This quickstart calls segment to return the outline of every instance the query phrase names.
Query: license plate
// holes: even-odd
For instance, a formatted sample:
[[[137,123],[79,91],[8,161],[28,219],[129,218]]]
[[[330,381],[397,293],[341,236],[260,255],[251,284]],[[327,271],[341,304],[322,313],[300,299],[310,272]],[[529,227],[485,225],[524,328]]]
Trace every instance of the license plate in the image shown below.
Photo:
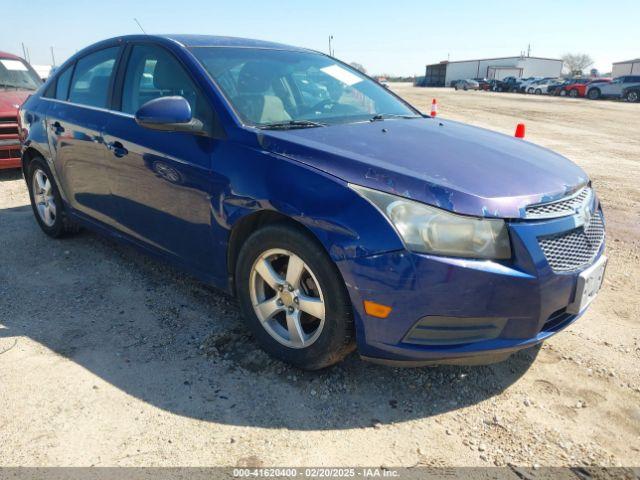
[[[580,273],[577,279],[575,299],[567,308],[567,312],[573,314],[581,313],[596,297],[600,289],[603,282],[607,262],[607,258],[603,254],[597,262],[586,270]]]

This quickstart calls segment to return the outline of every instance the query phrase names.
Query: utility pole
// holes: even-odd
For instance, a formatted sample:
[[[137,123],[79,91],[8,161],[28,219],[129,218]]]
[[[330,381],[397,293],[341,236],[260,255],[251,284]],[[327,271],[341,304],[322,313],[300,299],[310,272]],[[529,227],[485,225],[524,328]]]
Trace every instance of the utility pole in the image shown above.
[[[334,55],[332,48],[333,35],[329,35],[329,55],[332,56]]]
[[[55,67],[56,65],[56,63],[54,53],[54,47],[52,46],[50,47],[52,62],[52,66]]]

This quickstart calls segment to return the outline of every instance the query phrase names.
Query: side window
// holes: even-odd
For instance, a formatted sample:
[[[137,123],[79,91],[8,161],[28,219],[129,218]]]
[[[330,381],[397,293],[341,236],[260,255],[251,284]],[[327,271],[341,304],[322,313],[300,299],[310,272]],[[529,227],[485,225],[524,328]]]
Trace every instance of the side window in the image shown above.
[[[74,103],[103,108],[107,108],[110,80],[114,69],[115,63],[120,47],[111,47],[88,55],[78,60],[73,76],[69,96],[69,101]]]
[[[207,126],[211,125],[213,113],[207,101],[197,88],[181,64],[167,51],[157,45],[135,45],[132,49],[124,79],[121,110],[126,113],[133,114],[148,101],[165,96],[182,96],[188,101],[191,107],[193,117],[198,118]]]
[[[61,100],[67,100],[68,93],[71,80],[71,76],[73,72],[73,65],[69,67],[57,77],[55,93],[54,98]]]

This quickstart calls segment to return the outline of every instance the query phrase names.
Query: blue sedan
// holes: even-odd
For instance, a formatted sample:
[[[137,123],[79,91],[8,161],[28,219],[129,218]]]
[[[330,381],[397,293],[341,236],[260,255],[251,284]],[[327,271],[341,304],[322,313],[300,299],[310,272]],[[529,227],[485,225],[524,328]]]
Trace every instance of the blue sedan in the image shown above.
[[[428,117],[371,79],[334,58],[309,50],[274,43],[225,37],[148,35],[113,38],[86,48],[69,59],[21,108],[22,166],[37,223],[45,233],[57,239],[85,227],[116,238],[185,269],[206,282],[235,295],[254,339],[271,355],[304,369],[319,369],[338,362],[357,347],[362,358],[393,365],[494,362],[539,343],[579,318],[599,291],[606,265],[604,220],[599,202],[585,172],[562,156],[524,141],[455,122]]]

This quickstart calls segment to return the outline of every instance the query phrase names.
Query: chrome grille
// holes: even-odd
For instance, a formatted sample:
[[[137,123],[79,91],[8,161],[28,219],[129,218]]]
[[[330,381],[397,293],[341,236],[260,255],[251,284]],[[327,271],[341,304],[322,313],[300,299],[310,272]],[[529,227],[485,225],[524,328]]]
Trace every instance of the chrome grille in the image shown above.
[[[575,214],[577,209],[591,201],[592,197],[592,188],[585,187],[574,194],[559,201],[529,206],[525,208],[525,218],[532,219],[553,218],[572,215]]]
[[[604,223],[601,211],[596,211],[588,226],[579,228],[557,235],[538,238],[539,244],[550,266],[554,272],[565,272],[577,270],[590,264],[596,256],[605,238],[605,232]]]

